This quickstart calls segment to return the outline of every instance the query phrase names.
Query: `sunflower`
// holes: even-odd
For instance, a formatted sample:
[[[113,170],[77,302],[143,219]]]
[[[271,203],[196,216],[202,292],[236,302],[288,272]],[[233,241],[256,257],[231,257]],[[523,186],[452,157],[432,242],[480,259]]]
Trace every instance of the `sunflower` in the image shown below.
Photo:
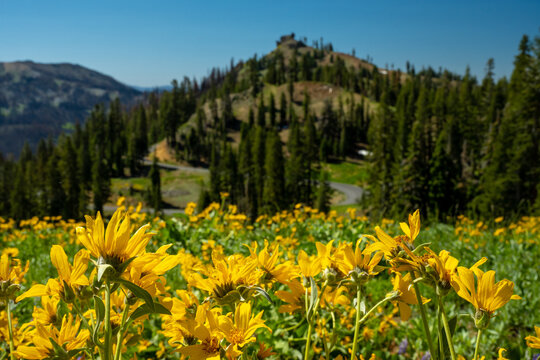
[[[279,313],[288,313],[292,314],[298,310],[304,309],[305,305],[305,299],[306,289],[301,282],[297,279],[293,279],[287,284],[291,291],[278,290],[274,293],[278,298],[286,303],[286,304],[280,306],[278,310]]]
[[[436,286],[440,293],[445,294],[452,288],[452,279],[457,273],[457,267],[459,262],[456,258],[452,257],[448,251],[442,250],[438,255],[428,248],[427,250],[429,254],[427,257],[427,265],[426,271],[429,276],[427,278],[431,280],[430,283]]]
[[[522,299],[518,295],[512,294],[514,285],[510,280],[504,279],[495,284],[495,271],[492,270],[485,272],[479,269],[479,266],[486,262],[487,258],[482,258],[469,269],[465,267],[458,267],[458,275],[454,276],[452,280],[452,286],[458,295],[472,304],[476,308],[475,321],[476,326],[480,329],[486,328],[489,323],[489,319],[494,316],[494,312],[513,299],[515,300]],[[475,288],[475,275],[477,280]]]
[[[74,256],[73,267],[69,262],[63,248],[58,245],[53,245],[50,252],[51,261],[59,273],[58,279],[49,279],[46,285],[36,284],[16,299],[17,302],[29,297],[53,296],[62,298],[68,302],[72,301],[75,294],[78,294],[81,287],[88,286],[89,281],[85,274],[88,265],[89,255],[87,251],[83,249]]]
[[[361,249],[359,240],[356,245],[354,251],[351,244],[346,245],[342,248],[343,254],[343,259],[338,264],[340,271],[349,276],[354,283],[360,285],[366,282],[369,278],[378,274],[383,268],[378,265],[383,256],[383,253],[379,251],[374,254],[370,251]]]
[[[141,226],[130,238],[131,226],[130,216],[118,208],[113,215],[108,225],[106,230],[100,213],[98,212],[95,220],[86,215],[86,228],[82,227],[77,227],[76,231],[78,240],[88,249],[93,257],[97,259],[97,265],[106,264],[111,265],[116,271],[118,277],[124,271],[128,261],[144,253],[147,245],[150,239],[156,233],[146,232],[150,225],[148,224]]]
[[[15,293],[20,289],[20,285],[24,276],[28,270],[29,266],[28,262],[24,268],[21,267],[20,259],[13,259],[5,252],[0,258],[0,305],[11,299],[15,299]]]
[[[540,327],[536,326],[535,325],[535,330],[536,336],[532,336],[532,335],[526,337],[525,339],[527,343],[527,346],[533,349],[540,349]]]
[[[231,358],[236,358],[242,354],[241,348],[250,343],[256,341],[256,338],[253,336],[256,330],[260,328],[266,328],[271,331],[264,323],[262,319],[263,311],[259,312],[256,316],[252,316],[250,303],[241,303],[236,308],[234,316],[234,321],[228,316],[219,316],[219,328],[223,333],[226,339],[230,344],[226,350],[227,354],[231,356]]]
[[[219,329],[219,324],[218,320],[220,313],[216,310],[208,310],[206,306],[198,307],[196,315],[194,319],[188,319],[185,322],[182,335],[186,344],[177,350],[183,355],[188,356],[192,359],[198,359],[203,360],[207,359],[214,360],[219,360],[221,348],[220,344],[223,339],[222,333]]]
[[[61,329],[59,330],[52,325],[44,326],[38,323],[36,326],[36,330],[32,339],[33,346],[22,345],[17,347],[15,354],[17,357],[30,360],[39,359],[44,359],[61,355],[74,357],[78,351],[84,347],[90,335],[89,331],[85,329],[79,331],[80,325],[80,320],[74,322],[73,315],[69,314],[62,319]],[[61,347],[65,354],[55,354]]]
[[[411,315],[412,311],[409,305],[414,305],[418,304],[418,302],[415,291],[413,287],[412,281],[410,272],[403,276],[402,277],[401,273],[396,273],[395,277],[392,279],[393,287],[394,292],[397,292],[397,302],[400,312],[400,316],[403,321],[405,321],[409,319]],[[425,304],[431,300],[422,297],[422,302]]]
[[[200,273],[195,273],[191,275],[188,281],[190,285],[210,293],[210,297],[220,305],[230,304],[245,300],[253,294],[253,290],[257,286],[262,273],[257,267],[257,260],[250,257],[246,258],[239,254],[234,255],[227,257],[215,251],[212,253],[213,267],[208,267],[206,270],[201,272],[208,277],[204,278]]]

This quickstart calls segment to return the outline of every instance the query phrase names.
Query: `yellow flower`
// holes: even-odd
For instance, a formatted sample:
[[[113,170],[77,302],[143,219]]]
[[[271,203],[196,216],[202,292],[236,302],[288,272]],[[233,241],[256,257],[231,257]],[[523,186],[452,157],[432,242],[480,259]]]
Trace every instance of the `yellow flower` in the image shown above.
[[[430,273],[428,268],[427,272],[432,276],[433,279],[440,290],[445,291],[451,289],[452,279],[455,275],[457,271],[457,267],[459,262],[456,258],[452,257],[448,251],[442,250],[439,255],[435,254],[432,250],[428,249],[427,250],[429,253],[429,257],[427,258],[427,262],[430,268],[433,269],[434,273]]]
[[[266,328],[270,330],[264,323],[262,319],[263,311],[259,312],[256,316],[252,316],[250,303],[240,303],[236,308],[234,316],[234,321],[228,316],[219,316],[219,328],[223,333],[226,339],[230,344],[226,350],[228,354],[234,358],[240,356],[243,352],[238,349],[249,343],[255,342],[256,338],[253,336],[256,330],[260,328]]]
[[[77,227],[77,239],[90,251],[91,255],[97,259],[98,264],[110,264],[116,271],[123,270],[121,266],[128,260],[143,254],[150,239],[155,233],[145,233],[150,226],[149,224],[144,225],[138,229],[134,235],[130,238],[131,225],[130,216],[122,213],[121,209],[117,209],[113,215],[105,232],[103,220],[100,213],[98,212],[95,220],[86,215],[86,228],[81,227]]]
[[[360,247],[360,241],[358,241],[354,252],[351,244],[347,244],[342,248],[343,254],[343,259],[338,264],[339,270],[348,276],[356,283],[360,285],[369,279],[369,277],[376,275],[383,269],[377,266],[383,257],[383,253],[379,251],[374,254],[367,250],[362,251]]]
[[[344,306],[350,304],[350,298],[347,294],[347,288],[343,286],[340,286],[334,289],[325,291],[322,295],[321,303],[321,307],[326,308],[333,308],[338,305],[342,305]]]
[[[307,278],[316,276],[320,273],[322,269],[321,262],[321,257],[309,257],[304,250],[300,250],[298,254],[298,264],[300,268],[300,274]]]
[[[403,222],[399,223],[402,230],[409,239],[409,243],[411,243],[412,244],[418,235],[420,230],[420,216],[418,208],[412,215],[410,213],[408,219],[409,225]]]
[[[56,329],[53,325],[45,326],[38,324],[36,326],[36,330],[32,339],[33,346],[22,345],[17,347],[15,354],[17,357],[30,360],[37,359],[43,359],[53,357],[55,353],[54,347],[51,341],[53,341],[66,351],[68,351],[85,348],[86,342],[90,335],[89,331],[85,329],[79,331],[80,325],[80,320],[74,322],[73,315],[63,316],[61,330]]]
[[[273,251],[268,251],[268,245],[266,242],[264,249],[259,252],[259,254],[256,254],[256,242],[253,249],[250,247],[251,256],[258,261],[258,265],[264,272],[263,280],[266,282],[273,281],[274,279],[281,283],[285,284],[294,277],[297,272],[297,270],[293,264],[287,261],[278,265],[278,261],[281,254],[277,245]]]
[[[89,255],[88,251],[81,249],[74,257],[73,267],[69,262],[63,248],[58,245],[53,245],[50,252],[51,261],[57,270],[59,275],[59,280],[53,279],[48,280],[47,285],[37,284],[33,286],[26,292],[16,299],[17,302],[29,297],[45,296],[46,295],[60,297],[68,301],[73,300],[68,298],[73,294],[81,287],[89,285],[89,281],[85,274],[88,265]],[[65,287],[67,284],[68,288]]]
[[[41,299],[42,308],[34,307],[34,310],[32,316],[35,322],[41,324],[39,325],[47,326],[52,324],[56,324],[59,319],[58,317],[58,308],[59,298],[46,296],[42,296]]]
[[[469,269],[464,267],[458,267],[458,275],[453,277],[452,285],[458,295],[472,304],[476,309],[475,320],[476,324],[479,328],[483,328],[487,326],[489,322],[489,318],[493,317],[494,312],[503,306],[512,299],[522,299],[517,295],[513,295],[514,282],[504,279],[495,284],[495,271],[491,270],[484,273],[478,267],[488,260],[483,258]],[[475,287],[474,275],[478,279]]]
[[[19,259],[13,259],[7,254],[5,253],[0,256],[0,305],[7,300],[15,298],[15,294],[20,288],[20,284],[29,267],[28,262],[24,268],[22,268]]]
[[[220,360],[220,343],[223,338],[219,329],[218,317],[219,315],[216,311],[208,310],[203,305],[197,309],[195,320],[188,321],[185,331],[189,333],[189,341],[190,345],[181,347],[178,351],[185,356],[188,356],[192,359],[198,359],[202,360],[206,359],[215,360]],[[201,342],[196,345],[197,340]]]
[[[412,311],[409,305],[414,305],[418,304],[415,291],[414,291],[410,272],[403,276],[399,273],[396,273],[396,276],[392,280],[393,286],[393,290],[398,292],[397,301],[399,307],[401,320],[405,321],[409,319]],[[429,299],[421,298],[424,304],[430,301]]]
[[[525,339],[527,343],[527,346],[534,349],[540,349],[540,327],[534,326],[535,330],[536,336],[532,336],[532,335],[526,337]]]
[[[506,352],[506,349],[502,348],[500,348],[498,352],[498,356],[497,360],[510,360],[508,359],[503,356],[503,352]]]
[[[302,284],[298,279],[293,279],[287,284],[291,290],[290,292],[281,290],[276,291],[275,294],[278,298],[285,302],[286,304],[280,306],[278,310],[281,313],[292,313],[305,307],[305,298],[306,290]]]
[[[135,284],[149,292],[152,296],[156,296],[157,290],[163,294],[165,290],[164,286],[166,282],[163,274],[179,264],[181,257],[177,255],[170,255],[166,253],[167,250],[172,244],[161,246],[155,253],[146,253],[133,260],[129,265],[127,271],[124,276],[127,280]]]
[[[207,278],[203,278],[199,273],[192,274],[188,280],[189,284],[200,289],[210,293],[212,298],[221,305],[241,301],[246,299],[253,294],[253,290],[262,274],[257,268],[257,261],[250,257],[246,258],[239,254],[227,257],[216,252],[212,252],[213,266],[206,271]]]

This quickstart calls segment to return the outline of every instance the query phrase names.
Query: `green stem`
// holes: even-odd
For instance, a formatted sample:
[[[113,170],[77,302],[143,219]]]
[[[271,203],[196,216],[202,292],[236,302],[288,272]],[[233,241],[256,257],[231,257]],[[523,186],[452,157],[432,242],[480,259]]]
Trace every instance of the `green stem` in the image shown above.
[[[83,326],[92,333],[92,330],[87,320],[83,315],[81,310],[78,306],[75,301],[72,303],[74,309],[81,319]]]
[[[361,286],[357,286],[357,293],[356,298],[357,302],[356,307],[356,313],[355,328],[353,341],[353,345],[351,355],[351,360],[354,360],[356,356],[357,347],[360,324],[360,314],[361,292]]]
[[[308,332],[307,334],[305,352],[304,359],[307,360],[309,359],[309,354],[311,338],[312,330],[312,323],[310,322],[308,322]]]
[[[111,302],[110,298],[111,296],[111,292],[110,283],[108,279],[105,282],[105,318],[104,323],[105,329],[105,337],[104,356],[104,360],[111,360],[112,348],[112,330],[110,318],[111,312]]]
[[[477,360],[478,358],[478,352],[481,338],[482,332],[482,331],[480,328],[478,331],[477,338],[476,342],[474,355],[473,360]]]
[[[312,309],[311,314],[307,314],[308,307],[307,305],[306,307],[306,319],[308,323],[308,333],[306,341],[306,346],[304,358],[306,360],[310,359],[309,358],[309,352],[311,344],[311,336],[313,328],[313,318],[320,304],[320,301],[325,290],[327,286],[327,282],[325,282],[322,287],[321,291],[317,298],[315,303]],[[307,296],[307,288],[306,290],[306,298]],[[306,300],[306,306],[307,302]]]
[[[294,325],[288,328],[282,329],[285,331],[291,331],[296,329],[301,325],[302,325],[305,319],[306,318],[302,318],[302,320],[298,322]]]
[[[453,343],[452,338],[452,334],[449,327],[447,315],[444,308],[443,302],[441,297],[439,297],[438,300],[439,302],[439,306],[441,310],[443,323],[445,329],[446,335],[447,340],[451,355],[452,360],[456,360],[457,358],[455,352]]]
[[[391,300],[393,298],[389,297],[385,297],[371,308],[360,320],[360,324],[364,323],[373,312],[380,306],[386,302]]]
[[[13,360],[15,359],[14,354],[14,349],[13,332],[11,315],[10,304],[10,300],[8,300],[6,305],[7,311],[8,327],[9,337],[10,355],[10,359]]]
[[[125,333],[124,326],[127,320],[129,312],[129,307],[131,306],[127,303],[125,303],[125,306],[123,312],[121,325],[117,335],[117,345],[114,360],[121,360],[122,355],[121,354],[122,343],[124,336]]]
[[[441,320],[442,316],[442,311],[439,303],[438,307],[437,318],[438,342],[439,342],[439,356],[440,360],[444,360],[445,359],[444,348],[443,339],[442,324]],[[440,298],[438,294],[437,296],[438,300]]]
[[[327,338],[324,332],[323,333],[323,345],[324,347],[326,360],[330,360],[330,353],[327,341]]]
[[[420,308],[422,320],[423,325],[425,334],[427,339],[430,353],[432,359],[436,360],[436,357],[433,345],[430,331],[426,313],[422,299],[420,291],[420,289],[417,283],[413,281],[416,297]],[[413,273],[413,277],[414,279],[414,275]]]

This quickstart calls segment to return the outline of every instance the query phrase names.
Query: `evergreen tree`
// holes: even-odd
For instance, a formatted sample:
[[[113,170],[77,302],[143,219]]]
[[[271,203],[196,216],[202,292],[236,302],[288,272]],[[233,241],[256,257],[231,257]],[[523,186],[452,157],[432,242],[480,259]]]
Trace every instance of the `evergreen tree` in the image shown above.
[[[76,152],[72,142],[71,137],[64,137],[60,142],[61,149],[60,166],[62,173],[65,198],[65,202],[62,213],[63,217],[67,219],[78,219],[81,211],[80,202],[81,197],[80,194],[81,190],[80,185],[78,164]]]
[[[157,159],[154,155],[152,165],[148,174],[151,184],[149,191],[149,200],[150,204],[154,210],[154,214],[160,211],[162,207],[161,186],[161,181],[159,168],[157,164]]]
[[[273,93],[270,94],[269,105],[269,109],[270,125],[271,127],[275,127],[276,125],[276,109],[275,98]]]
[[[284,171],[284,160],[281,141],[276,130],[272,129],[267,134],[266,142],[265,161],[264,165],[265,171],[263,194],[263,206],[266,213],[271,214],[282,209],[284,201],[283,195],[285,190]]]
[[[325,213],[330,211],[330,204],[333,192],[333,190],[330,186],[329,181],[329,176],[328,172],[324,171],[320,175],[317,190],[315,206],[318,210]]]
[[[280,98],[279,118],[279,125],[280,127],[284,127],[287,123],[287,102],[286,97],[284,92],[282,92]]]
[[[369,159],[370,164],[369,169],[369,192],[374,213],[378,215],[382,215],[388,211],[392,204],[393,190],[394,168],[396,165],[397,151],[396,146],[396,136],[394,122],[394,115],[387,102],[388,96],[383,94],[377,114],[377,117],[370,123],[369,136],[371,147],[371,155]]]
[[[257,112],[257,126],[261,127],[265,127],[266,125],[266,111],[264,101],[262,94],[260,95],[259,102]]]
[[[60,169],[60,157],[55,150],[50,157],[48,161],[48,173],[47,178],[48,182],[47,187],[49,197],[47,213],[48,215],[53,216],[61,215],[63,210],[64,205],[66,202],[66,195],[64,192],[63,179],[62,174],[59,169]]]
[[[28,182],[27,173],[24,162],[20,161],[18,165],[15,169],[12,189],[10,199],[10,216],[16,220],[20,220],[32,217],[32,207],[30,189]]]

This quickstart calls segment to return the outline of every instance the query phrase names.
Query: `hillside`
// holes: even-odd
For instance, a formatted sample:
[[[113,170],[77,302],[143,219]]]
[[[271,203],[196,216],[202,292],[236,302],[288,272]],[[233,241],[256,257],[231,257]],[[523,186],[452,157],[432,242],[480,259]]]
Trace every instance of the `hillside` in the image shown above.
[[[93,106],[101,102],[106,103],[117,97],[126,105],[132,103],[139,96],[140,92],[117,81],[111,77],[78,65],[65,63],[59,64],[42,64],[29,61],[22,62],[0,62],[0,153],[17,155],[26,140],[33,149],[41,138],[55,137],[63,131],[71,129],[73,124],[78,121],[83,123]]]
[[[226,111],[223,91],[227,93],[230,103],[232,118],[226,125],[227,138],[235,148],[239,145],[241,124],[248,123],[250,110],[256,115],[261,98],[263,98],[267,121],[271,121],[269,99],[273,96],[276,113],[279,111],[281,97],[291,100],[286,111],[288,117],[292,108],[300,121],[304,122],[303,103],[307,94],[309,98],[309,110],[317,127],[321,126],[320,122],[324,115],[325,108],[329,102],[334,110],[341,106],[347,108],[355,104],[363,104],[363,108],[366,113],[373,113],[377,108],[378,99],[374,99],[367,90],[369,84],[375,76],[392,78],[394,82],[403,83],[407,78],[407,74],[383,69],[378,69],[375,65],[351,55],[334,51],[331,46],[313,48],[291,35],[284,35],[276,44],[276,48],[259,59],[255,58],[256,70],[252,70],[253,59],[238,64],[218,86],[218,96],[210,90],[199,103],[199,109],[203,111],[206,121],[204,125],[209,134],[217,130],[215,120]],[[194,113],[186,123],[181,126],[178,136],[182,139],[188,137],[191,131],[196,130],[198,116],[202,116],[200,111]],[[288,126],[282,123],[278,130],[282,141],[287,142],[289,135]],[[298,77],[291,83],[285,80],[293,67],[298,69]],[[227,83],[233,76],[236,87],[232,88]],[[258,89],[253,91],[255,76]],[[309,75],[303,74],[305,67]],[[268,73],[275,72],[275,76]]]

